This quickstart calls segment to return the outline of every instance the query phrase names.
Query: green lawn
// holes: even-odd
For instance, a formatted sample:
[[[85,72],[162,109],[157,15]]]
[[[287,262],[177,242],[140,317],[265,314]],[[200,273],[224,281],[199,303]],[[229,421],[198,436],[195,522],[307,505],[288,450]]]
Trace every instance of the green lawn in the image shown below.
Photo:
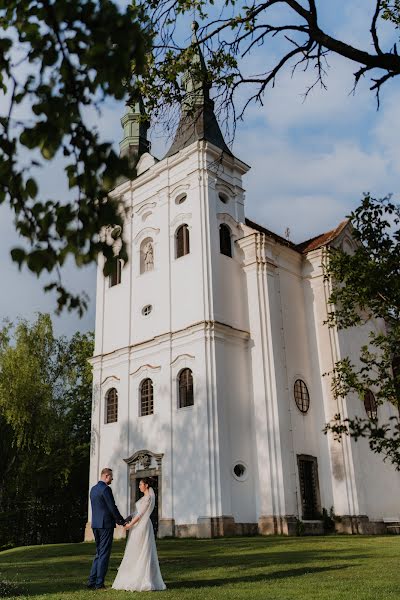
[[[190,600],[258,599],[287,600],[391,599],[400,597],[400,537],[331,536],[292,538],[275,537],[229,538],[214,540],[159,540],[158,544],[161,569],[168,589],[164,592],[153,592],[151,598]],[[95,597],[104,596],[119,600],[132,598],[133,593],[116,591],[94,592],[84,588],[94,551],[94,545],[81,543],[18,548],[0,553],[0,596],[15,597],[17,590],[24,597],[47,600],[91,600]],[[111,585],[123,553],[124,542],[115,542],[106,584]]]

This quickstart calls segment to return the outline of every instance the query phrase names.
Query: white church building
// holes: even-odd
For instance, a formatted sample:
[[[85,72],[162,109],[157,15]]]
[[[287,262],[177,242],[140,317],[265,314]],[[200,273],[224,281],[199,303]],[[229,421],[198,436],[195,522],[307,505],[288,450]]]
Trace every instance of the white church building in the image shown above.
[[[157,479],[157,506],[153,517],[159,536],[187,536],[208,537],[238,534],[295,534],[301,520],[307,533],[323,532],[322,511],[334,509],[337,531],[352,533],[384,533],[387,523],[399,519],[400,474],[370,451],[367,442],[344,438],[340,444],[322,430],[337,412],[344,417],[377,413],[385,421],[395,412],[391,405],[376,407],[372,390],[367,392],[364,404],[359,398],[333,399],[329,373],[338,359],[348,356],[356,363],[361,344],[367,340],[367,330],[338,331],[324,325],[328,311],[329,283],[324,279],[322,265],[329,245],[351,249],[354,244],[347,221],[320,236],[296,245],[245,217],[245,176],[250,167],[227,148],[215,116],[208,84],[188,74],[184,81],[186,93],[181,109],[181,118],[173,144],[161,161],[151,155],[145,124],[139,119],[141,107],[129,108],[123,118],[124,136],[120,150],[136,164],[137,177],[119,184],[110,194],[121,199],[126,209],[125,236],[130,262],[116,261],[113,276],[105,278],[101,259],[97,271],[95,350],[92,362],[94,380],[90,485],[95,485],[104,466],[114,470],[113,492],[121,514],[129,514],[137,498],[139,478],[150,475]],[[197,43],[196,64],[205,73],[204,60]],[[91,539],[90,509],[85,539]],[[115,535],[126,535],[118,527]]]

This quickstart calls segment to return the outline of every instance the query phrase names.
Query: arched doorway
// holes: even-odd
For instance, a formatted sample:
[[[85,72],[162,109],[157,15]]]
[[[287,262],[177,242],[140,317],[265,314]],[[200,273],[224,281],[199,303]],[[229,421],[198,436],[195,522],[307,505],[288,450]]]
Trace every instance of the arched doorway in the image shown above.
[[[155,481],[155,486],[156,500],[155,507],[151,516],[155,534],[157,537],[162,504],[161,467],[163,454],[154,453],[148,450],[141,450],[134,453],[130,458],[124,459],[129,467],[130,508],[130,511],[133,512],[135,504],[142,494],[139,490],[139,484],[141,479],[145,477],[152,477]]]

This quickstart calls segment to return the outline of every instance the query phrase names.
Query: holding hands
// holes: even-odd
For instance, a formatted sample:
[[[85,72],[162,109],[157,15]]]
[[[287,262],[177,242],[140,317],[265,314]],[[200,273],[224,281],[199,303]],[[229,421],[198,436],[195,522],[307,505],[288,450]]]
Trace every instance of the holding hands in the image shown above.
[[[134,525],[139,521],[140,517],[139,515],[138,515],[133,518],[130,516],[125,520],[124,527],[125,531],[129,530]]]

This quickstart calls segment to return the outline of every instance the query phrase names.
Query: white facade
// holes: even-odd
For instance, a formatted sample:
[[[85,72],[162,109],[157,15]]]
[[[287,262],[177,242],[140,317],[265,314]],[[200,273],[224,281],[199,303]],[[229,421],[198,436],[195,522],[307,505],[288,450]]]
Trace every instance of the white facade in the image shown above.
[[[158,163],[147,153],[140,158],[137,179],[122,184],[111,193],[122,199],[127,210],[125,233],[130,261],[122,268],[121,283],[111,286],[98,265],[95,346],[93,362],[94,390],[90,487],[97,482],[102,467],[114,468],[113,492],[120,512],[128,514],[135,499],[135,479],[150,473],[158,477],[159,535],[208,536],[236,533],[294,533],[298,518],[318,532],[321,524],[304,513],[304,494],[310,493],[318,511],[332,508],[342,519],[339,530],[366,532],[383,531],[383,520],[399,517],[400,475],[369,450],[366,442],[344,439],[340,444],[321,431],[338,411],[343,415],[366,414],[360,400],[353,398],[338,406],[331,393],[328,373],[339,358],[350,354],[355,361],[361,344],[367,339],[367,331],[338,332],[325,326],[329,291],[322,275],[323,244],[308,253],[245,219],[242,177],[249,167],[209,142],[198,140]],[[178,376],[185,367],[193,372],[193,406],[179,408]],[[140,384],[147,377],[153,382],[154,414],[140,416]],[[305,381],[310,395],[310,408],[304,415],[295,404],[293,389],[297,379]],[[176,231],[183,223],[189,228],[190,253],[176,259]],[[111,387],[118,393],[118,420],[107,423],[106,396]],[[220,252],[219,225],[226,224],[231,232],[232,258]],[[314,471],[311,493],[299,472],[299,460],[311,460]],[[333,244],[352,243],[346,226],[338,228]],[[153,251],[146,267],[142,251],[150,243]],[[382,405],[378,415],[386,420],[393,409]],[[243,464],[245,472],[236,476],[234,466]],[[153,307],[148,315],[141,314],[144,306]]]

